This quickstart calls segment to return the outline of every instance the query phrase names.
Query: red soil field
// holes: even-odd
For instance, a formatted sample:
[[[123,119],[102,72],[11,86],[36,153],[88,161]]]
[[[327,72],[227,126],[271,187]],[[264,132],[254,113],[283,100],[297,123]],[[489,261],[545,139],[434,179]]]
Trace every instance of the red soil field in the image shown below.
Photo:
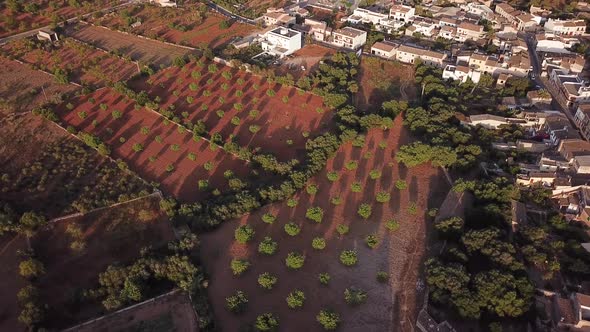
[[[197,316],[192,306],[190,299],[186,293],[176,290],[164,295],[146,301],[129,309],[123,309],[117,312],[111,314],[101,319],[82,326],[77,326],[66,331],[86,332],[103,331],[150,331],[157,326],[162,329],[156,331],[199,332]]]
[[[198,180],[208,180],[210,190],[227,188],[227,181],[224,177],[224,171],[232,170],[237,177],[244,177],[248,175],[249,168],[246,162],[236,158],[219,148],[212,150],[208,142],[203,140],[195,141],[190,132],[179,133],[180,127],[173,123],[166,125],[165,117],[144,108],[134,109],[135,102],[109,89],[101,89],[91,94],[70,101],[76,106],[70,111],[63,109],[59,111],[63,121],[81,131],[94,134],[111,147],[113,157],[123,159],[128,165],[145,179],[159,183],[164,191],[183,201],[194,201],[207,196],[207,192],[198,188]],[[122,118],[113,119],[112,112],[117,110],[122,113]],[[134,144],[141,144],[144,150],[137,152],[133,150]],[[189,152],[196,154],[196,161],[188,158]],[[84,120],[78,115],[85,111],[87,116]],[[140,132],[143,127],[148,129],[147,135]],[[212,163],[210,171],[205,169],[207,163]],[[166,171],[168,165],[174,167],[173,171]],[[100,104],[106,105],[106,110],[101,109]],[[158,142],[156,136],[161,137],[162,143]],[[176,144],[178,151],[172,151]],[[156,157],[152,162],[149,157]],[[95,102],[88,101],[94,97]]]
[[[47,315],[48,319],[46,328],[60,329],[100,315],[105,312],[100,303],[76,302],[82,291],[95,287],[98,283],[98,274],[115,262],[126,263],[139,256],[140,248],[148,246],[157,247],[175,239],[171,223],[166,216],[159,208],[159,195],[124,203],[116,207],[103,209],[80,216],[54,222],[36,235],[32,240],[32,246],[39,259],[44,265],[46,272],[38,281],[41,302],[49,305]],[[85,243],[85,249],[78,251],[69,247],[75,239]],[[79,238],[70,231],[74,226],[81,232]]]
[[[312,180],[320,190],[313,196],[304,191],[296,195],[299,204],[291,209],[285,202],[270,205],[237,220],[224,223],[219,229],[202,237],[202,255],[205,266],[212,277],[209,287],[213,307],[222,331],[238,331],[241,326],[252,323],[259,314],[272,311],[281,321],[281,331],[316,331],[321,329],[315,317],[321,309],[331,308],[340,314],[342,331],[413,331],[418,311],[422,304],[423,291],[417,288],[427,243],[425,229],[431,221],[426,219],[426,209],[440,206],[448,188],[441,171],[428,165],[408,169],[394,159],[395,151],[409,140],[409,133],[402,126],[401,115],[390,130],[373,129],[368,133],[363,148],[354,147],[349,143],[343,146],[329,162],[327,168]],[[248,308],[242,315],[234,315],[225,308],[225,298],[241,289],[249,298]],[[348,306],[344,300],[344,290],[349,287],[361,288],[368,293],[367,302],[357,307]],[[245,246],[234,241],[234,230],[241,224],[251,224],[256,233],[253,241]],[[296,288],[305,292],[306,300],[302,309],[292,310],[287,307],[286,295]],[[285,257],[294,250],[307,255],[302,269],[293,271],[285,267]],[[272,256],[257,254],[257,245],[266,235],[278,242],[278,251]],[[230,261],[234,258],[248,259],[252,265],[244,275],[235,278],[230,268]],[[278,277],[278,282],[271,291],[262,290],[257,283],[258,274],[268,272]],[[341,250],[357,250],[358,264],[347,268],[338,261]],[[325,211],[321,225],[306,219],[306,210],[313,206],[319,206]],[[287,236],[283,225],[291,221],[301,226],[301,233],[294,237]],[[368,220],[362,219],[356,212],[362,202],[372,205],[372,214]],[[311,244],[312,238],[323,237],[328,245],[323,251],[313,250]],[[375,249],[369,249],[364,240],[368,234],[375,234],[380,242]],[[379,191],[391,192],[391,201],[379,204],[375,198]],[[329,273],[332,279],[327,287],[318,282],[318,273]],[[376,282],[377,271],[389,272],[389,283]],[[351,231],[342,237],[337,234],[336,227],[341,224],[349,225]],[[277,218],[271,226],[260,219],[266,213],[273,213]],[[399,229],[390,232],[385,226],[391,218],[399,222]],[[407,180],[407,189],[397,190],[394,182],[399,179]],[[334,183],[327,180],[327,173],[331,171],[337,172],[340,177]],[[380,170],[383,176],[373,181],[369,176],[370,170]],[[344,166],[350,161],[358,161],[357,170],[347,170]],[[351,190],[352,182],[359,182],[363,189],[357,193]],[[341,204],[335,205],[330,202],[335,197],[341,197]],[[415,212],[409,208],[414,204]]]
[[[277,68],[277,72],[281,75],[291,74],[296,79],[309,74],[315,71],[319,65],[320,61],[328,58],[335,54],[337,50],[314,44],[304,45],[304,47],[297,51],[291,56],[285,59],[283,64],[282,64]],[[302,65],[306,70],[301,70]]]
[[[58,46],[54,46],[51,50],[39,49],[28,50],[25,41],[21,40],[4,45],[2,49],[12,56],[26,63],[31,64],[43,70],[50,72],[54,72],[57,67],[70,72],[70,79],[77,83],[85,85],[103,85],[108,82],[111,83],[126,80],[139,72],[136,64],[122,59],[69,38],[60,42]]]
[[[389,61],[372,57],[362,57],[359,75],[359,92],[354,96],[356,107],[360,110],[379,109],[384,101],[388,101],[392,99],[408,101],[417,99],[417,92],[414,83],[414,67],[393,61]]]
[[[195,47],[208,47],[212,49],[219,49],[226,45],[234,39],[250,34],[256,29],[252,26],[235,22],[227,29],[220,28],[220,23],[227,20],[225,17],[208,10],[204,4],[186,4],[179,8],[164,8],[153,5],[139,5],[129,8],[128,11],[135,21],[141,21],[141,25],[134,28],[129,27],[119,13],[110,14],[96,20],[93,23],[115,29],[125,31],[155,39],[161,39],[173,43]],[[186,32],[170,27],[172,23],[178,26],[187,27]]]
[[[47,25],[52,22],[52,17],[55,15],[63,20],[69,18],[96,10],[118,2],[111,0],[94,0],[86,3],[91,5],[85,5],[78,8],[69,6],[68,1],[59,2],[55,1],[54,3],[61,5],[61,8],[53,8],[49,5],[50,1],[42,0],[25,1],[23,4],[35,3],[39,5],[39,10],[37,14],[27,13],[23,11],[19,12],[13,12],[9,9],[5,7],[0,8],[0,17],[10,17],[14,18],[14,25],[10,26],[7,20],[0,20],[0,37],[3,37]]]
[[[129,56],[132,60],[158,67],[161,66],[169,66],[175,58],[193,53],[194,51],[177,46],[165,44],[160,42],[124,33],[86,24],[78,24],[67,30],[66,34],[85,43],[92,45],[104,50],[118,52],[123,55]]]
[[[27,249],[27,243],[24,236],[17,236],[13,234],[0,235],[0,287],[2,290],[2,296],[0,296],[0,331],[25,331],[25,326],[18,322],[17,318],[20,312],[17,296],[18,291],[28,284],[19,274],[19,270],[18,266],[21,260],[17,253],[20,249],[23,251]]]
[[[0,71],[2,74],[0,77],[0,113],[8,113],[29,111],[45,102],[47,97],[48,101],[62,99],[58,96],[71,93],[79,88],[70,84],[64,85],[56,83],[52,76],[42,72],[34,70],[27,66],[0,56]]]
[[[189,113],[187,120],[194,122],[201,120],[205,122],[208,130],[212,133],[220,133],[226,139],[231,135],[235,136],[239,145],[274,153],[280,160],[289,160],[301,156],[307,139],[304,135],[317,133],[328,128],[332,114],[331,110],[324,106],[321,97],[289,87],[278,85],[258,76],[242,71],[218,64],[219,72],[211,73],[207,70],[211,62],[203,62],[201,68],[198,63],[191,62],[182,69],[174,67],[157,73],[146,81],[133,84],[137,91],[146,90],[150,96],[159,96],[161,100],[160,105],[163,109],[173,105],[178,116],[185,112]],[[255,133],[250,132],[252,125],[259,126],[259,131]],[[197,79],[191,76],[193,71],[200,73],[201,77]],[[231,122],[234,117],[238,117],[240,122],[237,126]],[[221,75],[225,72],[231,73],[231,78],[227,79]],[[271,97],[267,94],[267,90],[275,91],[275,95]],[[243,105],[241,110],[234,108],[236,103]],[[190,105],[187,100],[188,95],[194,99]],[[196,84],[196,90],[191,90],[192,83]],[[220,111],[224,112],[222,118],[216,113]],[[204,96],[205,91],[209,91],[211,96]],[[244,84],[238,83],[241,78]],[[219,101],[223,98],[223,104]],[[257,114],[251,112],[255,110]]]

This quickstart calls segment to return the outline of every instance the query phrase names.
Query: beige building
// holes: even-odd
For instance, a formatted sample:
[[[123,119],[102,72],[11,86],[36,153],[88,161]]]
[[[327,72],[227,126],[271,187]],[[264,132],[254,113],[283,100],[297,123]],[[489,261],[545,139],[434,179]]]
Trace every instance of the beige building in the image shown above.
[[[459,24],[457,28],[456,39],[458,41],[463,42],[467,40],[471,40],[475,41],[479,39],[483,36],[484,32],[483,26],[482,26],[464,21]]]
[[[382,42],[376,42],[371,48],[371,54],[374,55],[378,56],[382,58],[389,59],[395,58],[398,45]]]
[[[578,36],[584,34],[586,29],[586,25],[585,21],[580,19],[570,20],[560,20],[548,19],[544,26],[545,31],[558,35],[571,36]]]
[[[367,36],[367,32],[365,31],[349,27],[344,27],[344,28],[333,31],[332,36],[332,44],[337,46],[355,50],[363,46],[366,42]]]
[[[444,53],[427,50],[405,45],[401,45],[397,50],[396,55],[397,60],[401,62],[413,64],[420,60],[425,64],[435,66],[439,68],[444,68],[444,60],[446,59],[447,55]]]
[[[281,11],[276,12],[272,11],[274,12],[268,12],[264,15],[262,17],[263,22],[265,26],[276,26],[274,25],[283,26],[288,26],[296,23],[296,18],[284,12],[279,12]]]

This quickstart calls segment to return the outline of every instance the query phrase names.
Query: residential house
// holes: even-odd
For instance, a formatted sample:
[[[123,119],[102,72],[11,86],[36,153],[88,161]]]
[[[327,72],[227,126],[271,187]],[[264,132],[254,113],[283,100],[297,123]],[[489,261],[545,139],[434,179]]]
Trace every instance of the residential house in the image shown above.
[[[396,4],[395,4],[390,8],[390,12],[389,16],[391,20],[402,22],[410,22],[413,20],[415,13],[415,8],[408,6]]]
[[[457,29],[456,27],[446,26],[441,26],[440,30],[439,31],[438,37],[443,38],[449,40],[455,40],[457,35]]]
[[[177,5],[176,1],[162,0],[153,0],[151,1],[157,4],[162,7],[177,7]]]
[[[584,294],[578,293],[574,293],[572,297],[574,305],[574,313],[576,316],[577,323],[576,326],[578,328],[586,328],[590,327],[590,296]]]
[[[332,31],[332,44],[345,48],[355,50],[360,48],[366,43],[367,37],[367,32],[365,31],[349,27],[344,27],[344,28]]]
[[[296,18],[288,14],[283,11],[269,11],[262,16],[262,20],[265,26],[283,26],[287,27],[291,25],[296,23]]]
[[[439,23],[440,27],[450,27],[457,28],[460,23],[457,19],[450,17],[446,17],[446,16],[440,18]]]
[[[401,62],[413,64],[418,60],[421,60],[424,64],[435,66],[439,68],[443,68],[444,66],[443,62],[446,58],[448,56],[444,53],[428,50],[406,45],[402,45],[397,49],[396,56],[397,60]]]
[[[372,24],[376,26],[381,24],[383,21],[387,21],[389,19],[389,15],[387,14],[372,11],[367,9],[362,8],[358,8],[354,10],[352,15],[347,18],[347,21],[355,24],[364,23],[368,23]]]
[[[442,78],[445,79],[451,79],[460,81],[464,83],[469,79],[475,83],[478,83],[481,77],[481,73],[467,66],[457,65],[458,66],[450,65],[446,65],[443,71]]]
[[[580,135],[578,133],[575,129],[571,127],[569,120],[564,116],[559,116],[551,116],[546,118],[543,129],[549,136],[549,142],[554,146],[558,146],[562,140],[571,139],[580,139]]]
[[[471,40],[475,41],[483,37],[484,33],[484,28],[483,26],[464,21],[463,21],[457,26],[457,30],[456,39],[458,41],[463,42],[467,40]]]
[[[460,8],[464,10],[466,12],[476,16],[482,19],[491,20],[493,20],[492,19],[494,15],[493,9],[492,11],[489,6],[475,2],[470,2],[468,3],[460,6]]]
[[[553,19],[549,18],[543,27],[545,31],[556,35],[573,36],[579,36],[584,34],[586,29],[586,24],[584,20],[580,19],[564,20]]]
[[[574,121],[579,130],[581,134],[586,140],[590,140],[590,105],[588,104],[578,105],[574,118]],[[588,148],[590,151],[590,146]]]
[[[585,81],[577,74],[568,74],[560,69],[556,69],[551,71],[549,75],[551,84],[557,88],[562,96],[566,99],[568,106],[572,107],[590,102],[590,87],[588,87]]]
[[[517,10],[508,4],[506,3],[498,3],[500,4],[496,4],[495,11],[496,13],[505,19],[510,22],[514,22],[516,14],[517,15],[521,13]]]
[[[382,58],[389,59],[395,58],[396,54],[396,50],[399,45],[383,42],[376,42],[371,48],[371,54],[374,55],[378,56]]]
[[[569,55],[563,54],[561,55],[544,57],[542,63],[541,62],[542,71],[541,75],[546,77],[551,70],[555,69],[559,69],[563,72],[570,74],[578,74],[582,73],[586,63],[584,56],[577,54],[571,54]]]
[[[497,81],[496,82],[496,86],[499,87],[504,87],[507,81],[507,80],[512,76],[506,73],[501,73],[498,77]]]
[[[304,40],[308,35],[312,40],[321,41],[326,41],[327,37],[331,35],[331,30],[328,26],[326,22],[323,21],[319,21],[311,19],[305,19],[304,23],[300,25],[297,24],[293,25],[292,29],[298,31],[302,33]]]
[[[435,32],[439,26],[439,21],[432,19],[428,18],[416,17],[411,26],[407,27],[405,34],[409,36],[412,36],[417,33],[421,34],[425,37],[433,37],[435,34]]]
[[[575,157],[573,163],[573,167],[577,175],[578,174],[590,174],[590,156],[586,155],[587,156],[579,156]]]
[[[570,54],[572,53],[569,49],[580,42],[579,36],[572,36],[558,35],[551,33],[544,32],[546,33],[538,33],[535,35],[536,43],[536,48],[538,53],[566,54]]]
[[[508,23],[515,27],[517,30],[522,31],[531,29],[536,27],[538,23],[537,23],[532,15],[523,12],[514,8],[506,3],[500,3],[496,5],[495,12]]]
[[[537,26],[538,28],[538,24],[533,15],[526,13],[521,12],[519,15],[515,16],[515,24],[518,30],[521,31],[528,31],[536,29]]]
[[[264,34],[262,42],[262,49],[272,55],[282,57],[287,56],[302,48],[302,35],[300,32],[284,27],[279,27],[268,31]]]
[[[550,93],[546,90],[534,90],[527,92],[527,98],[532,106],[543,107],[547,108],[550,107],[551,103],[552,103],[553,99]]]
[[[59,40],[57,33],[55,31],[46,29],[42,29],[40,30],[39,30],[37,35],[37,39],[41,41],[47,41],[54,42]]]
[[[531,69],[531,64],[527,54],[519,54],[511,56],[503,56],[499,58],[473,53],[469,59],[469,67],[480,70],[482,73],[491,75],[496,77],[503,73],[521,77],[527,76]]]
[[[528,140],[520,139],[522,140],[517,140],[516,145],[518,150],[534,153],[541,153],[545,151],[549,148],[549,146],[543,142],[541,142],[533,140]]]

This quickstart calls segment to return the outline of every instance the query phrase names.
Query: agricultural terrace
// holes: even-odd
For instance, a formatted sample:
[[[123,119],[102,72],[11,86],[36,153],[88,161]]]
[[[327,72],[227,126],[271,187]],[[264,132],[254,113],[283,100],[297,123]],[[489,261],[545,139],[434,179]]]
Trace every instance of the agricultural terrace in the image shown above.
[[[234,135],[239,146],[246,146],[255,151],[272,152],[279,159],[285,161],[301,156],[301,152],[308,137],[328,128],[332,114],[331,109],[325,106],[321,97],[292,87],[280,85],[269,80],[243,71],[203,60],[189,63],[182,68],[169,68],[153,75],[144,82],[137,82],[132,84],[137,91],[146,90],[149,95],[160,100],[160,108],[172,111],[177,117],[194,123],[201,120],[211,134],[219,133],[225,140]]]
[[[78,88],[74,85],[58,83],[53,76],[47,74],[33,69],[28,66],[0,56],[0,72],[2,72],[0,79],[0,114],[5,113],[9,113],[30,111],[34,108],[48,101],[52,101],[59,102],[63,95],[71,93]]]
[[[198,331],[198,320],[189,297],[186,293],[176,290],[161,296],[148,300],[132,308],[122,310],[83,326],[76,326],[72,331],[81,332],[108,331],[166,331],[189,332]]]
[[[19,264],[21,259],[17,254],[18,251],[24,251],[28,250],[26,238],[22,235],[8,234],[0,235],[0,285],[2,285],[2,295],[0,298],[0,311],[3,315],[0,315],[0,331],[25,331],[24,326],[19,323],[17,318],[20,312],[17,297],[17,292],[27,284],[25,279],[19,275]]]
[[[213,2],[228,10],[240,15],[246,17],[253,19],[259,17],[266,12],[267,9],[272,7],[275,8],[281,8],[287,5],[288,1],[284,0],[215,0],[211,2]]]
[[[214,310],[223,330],[236,331],[245,325],[253,323],[259,314],[270,313],[291,331],[321,330],[315,316],[322,310],[328,308],[338,313],[342,330],[351,331],[411,331],[422,302],[422,293],[417,286],[426,244],[427,210],[440,204],[448,187],[439,169],[424,165],[408,169],[395,160],[394,155],[409,135],[402,125],[402,117],[397,117],[391,130],[371,129],[364,138],[344,145],[328,163],[326,169],[312,179],[305,190],[283,203],[269,205],[234,222],[226,222],[216,231],[202,236],[202,256],[206,267],[212,276],[209,289]],[[249,302],[244,305],[243,297]]]
[[[81,321],[96,317],[102,313],[102,305],[91,300],[81,301],[80,295],[83,291],[94,287],[97,283],[98,275],[110,265],[116,262],[124,264],[140,256],[141,248],[151,246],[155,248],[175,239],[172,226],[166,215],[159,208],[160,196],[153,196],[98,211],[52,223],[45,229],[39,232],[31,241],[37,259],[43,263],[45,272],[36,283],[40,291],[40,302],[48,304],[46,327],[53,329],[62,329]]]
[[[93,23],[113,29],[123,31],[177,44],[214,50],[221,49],[235,39],[248,35],[255,30],[253,26],[235,22],[229,22],[225,17],[210,10],[205,4],[194,1],[186,1],[180,8],[168,8],[147,4],[139,4],[111,14],[95,19]],[[130,27],[134,22],[142,22],[138,27]]]
[[[72,81],[84,85],[90,85],[94,86],[126,80],[139,73],[138,66],[134,63],[115,56],[67,37],[59,43],[47,45],[32,39],[17,40],[1,47],[2,51],[10,57],[16,58],[37,68],[55,74],[55,79],[63,82]]]
[[[186,56],[194,52],[192,50],[173,45],[165,44],[161,42],[115,31],[104,28],[82,23],[68,28],[66,34],[85,43],[92,45],[99,48],[119,55],[128,57],[135,61],[157,67],[165,67],[170,65],[175,58]]]
[[[109,0],[98,0],[88,1],[80,0],[58,1],[31,0],[29,1],[4,1],[0,6],[0,15],[3,19],[0,22],[0,37],[3,37],[20,32],[42,27],[51,23],[57,23],[76,16],[98,10],[117,3],[119,1]]]
[[[359,77],[359,92],[353,97],[358,110],[373,110],[380,109],[383,102],[394,99],[402,101],[411,101],[416,99],[417,93],[414,83],[414,67],[394,61],[389,61],[373,57],[362,57],[361,61]]]
[[[95,135],[112,149],[112,156],[123,160],[134,170],[147,180],[160,184],[164,191],[183,201],[195,201],[206,196],[210,193],[218,194],[228,187],[228,181],[232,178],[247,178],[250,169],[247,162],[227,153],[220,147],[194,135],[184,127],[171,122],[159,114],[138,105],[132,100],[110,89],[102,89],[78,98],[63,106],[59,113],[61,119],[76,130]]]
[[[34,210],[50,218],[80,211],[81,212],[127,200],[151,192],[151,187],[132,173],[123,171],[113,162],[101,156],[78,140],[71,137],[64,131],[48,121],[30,114],[4,119],[0,124],[0,141],[5,142],[0,149],[0,166],[2,173],[0,180],[0,200],[9,204],[18,214]]]

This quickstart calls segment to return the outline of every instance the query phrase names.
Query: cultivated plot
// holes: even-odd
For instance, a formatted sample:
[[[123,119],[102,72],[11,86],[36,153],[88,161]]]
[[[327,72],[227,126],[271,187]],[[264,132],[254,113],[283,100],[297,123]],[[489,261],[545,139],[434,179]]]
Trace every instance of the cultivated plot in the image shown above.
[[[223,330],[234,331],[254,321],[258,315],[269,312],[279,318],[282,331],[320,330],[320,326],[315,317],[321,309],[332,309],[340,315],[342,331],[376,331],[411,330],[422,302],[422,289],[418,281],[426,244],[426,210],[439,205],[448,189],[439,170],[427,165],[408,169],[396,162],[394,152],[407,140],[408,132],[402,128],[402,120],[399,116],[391,130],[372,129],[365,138],[343,146],[329,162],[326,170],[313,179],[305,190],[286,202],[269,206],[234,221],[226,222],[216,231],[202,237],[203,260],[212,277],[209,288],[214,311]],[[226,306],[226,298],[235,294],[240,289],[249,300],[245,313],[238,315],[231,313]],[[303,291],[305,299],[302,307],[293,309],[288,306],[287,297],[297,290]],[[233,259],[249,261],[250,266],[241,276],[229,267]],[[291,269],[285,265],[291,252],[304,256],[303,266],[297,268],[290,259]],[[244,227],[249,227],[255,232],[246,244],[237,243],[236,238],[247,238]],[[350,291],[346,300],[345,289]],[[273,285],[272,276],[277,278]]]
[[[219,133],[225,140],[231,136],[236,138],[238,145],[275,154],[280,159],[285,161],[301,156],[307,137],[316,135],[328,129],[332,114],[331,109],[323,105],[323,98],[292,87],[282,86],[267,79],[225,66],[201,60],[196,62],[191,62],[182,68],[169,68],[154,75],[145,81],[131,84],[137,91],[144,90],[151,96],[159,99],[161,109],[172,111],[180,119],[194,123],[202,120],[210,134]]]

